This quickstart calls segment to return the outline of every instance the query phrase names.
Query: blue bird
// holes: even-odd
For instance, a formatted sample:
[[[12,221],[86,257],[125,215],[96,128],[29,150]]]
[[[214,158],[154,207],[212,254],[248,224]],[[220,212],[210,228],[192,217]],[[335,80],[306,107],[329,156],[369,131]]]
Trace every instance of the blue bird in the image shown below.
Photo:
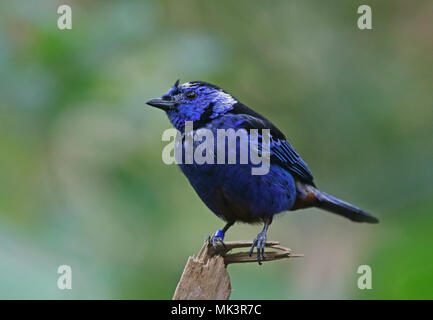
[[[170,90],[160,98],[148,100],[148,105],[164,110],[173,126],[183,135],[185,135],[185,121],[193,121],[193,134],[204,127],[217,135],[217,129],[245,129],[248,133],[252,129],[270,129],[270,166],[267,174],[253,176],[250,169],[254,166],[249,159],[247,163],[221,164],[198,163],[194,160],[191,164],[182,163],[178,165],[198,195],[211,211],[227,222],[222,230],[217,230],[212,238],[212,244],[216,249],[219,242],[223,243],[225,233],[235,222],[254,223],[263,222],[264,227],[254,240],[250,250],[250,256],[257,246],[257,258],[259,265],[266,256],[264,252],[268,228],[272,221],[274,215],[282,212],[312,207],[317,207],[342,216],[356,222],[378,223],[378,219],[366,212],[350,204],[325,193],[316,188],[312,174],[306,163],[293,148],[284,135],[278,128],[263,116],[244,105],[231,95],[217,86],[201,81],[193,81],[179,85],[179,79]],[[235,147],[239,152],[239,142]],[[186,140],[183,136],[183,149]],[[259,138],[257,145],[262,143]],[[193,147],[197,147],[196,141]]]

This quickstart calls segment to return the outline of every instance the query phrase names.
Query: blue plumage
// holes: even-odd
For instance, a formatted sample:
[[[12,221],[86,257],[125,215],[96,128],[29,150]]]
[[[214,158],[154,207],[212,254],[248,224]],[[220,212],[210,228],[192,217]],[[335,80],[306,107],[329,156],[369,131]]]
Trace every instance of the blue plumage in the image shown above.
[[[173,126],[185,135],[185,121],[193,121],[194,133],[202,129],[209,129],[217,138],[217,129],[244,129],[248,132],[252,129],[269,129],[270,145],[269,144],[270,162],[269,172],[264,175],[252,175],[251,170],[255,165],[250,160],[245,164],[199,164],[194,161],[192,164],[179,164],[180,168],[204,203],[219,217],[228,222],[223,229],[217,231],[213,238],[214,245],[223,240],[225,232],[234,222],[264,222],[265,226],[254,241],[251,251],[257,246],[259,264],[265,258],[264,251],[267,230],[275,213],[309,207],[318,207],[346,217],[354,221],[375,223],[377,219],[358,208],[322,192],[315,187],[312,174],[307,165],[289,143],[282,132],[264,117],[241,103],[235,98],[215,85],[199,81],[190,82],[180,85],[178,81],[167,93],[160,98],[149,100],[147,104],[164,110]],[[255,142],[248,136],[249,146],[261,150],[265,147],[261,140]],[[226,150],[239,154],[240,141],[236,142],[236,150]],[[216,141],[213,155],[216,159]],[[198,146],[199,142],[194,142],[194,148]],[[185,138],[182,146],[185,150]]]

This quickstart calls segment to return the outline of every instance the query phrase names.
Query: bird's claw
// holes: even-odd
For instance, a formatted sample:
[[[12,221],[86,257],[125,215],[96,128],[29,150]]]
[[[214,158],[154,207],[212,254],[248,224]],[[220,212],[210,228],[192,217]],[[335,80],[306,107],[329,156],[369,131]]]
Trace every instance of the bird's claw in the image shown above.
[[[209,235],[209,243],[212,243],[212,245],[216,253],[220,252],[221,250],[220,246],[218,245],[220,244],[223,246],[224,250],[227,250],[227,248],[224,242],[223,243],[224,236],[224,232],[223,234],[222,230],[217,230],[211,239]]]
[[[257,247],[257,260],[259,265],[263,264],[262,263],[261,261],[266,259],[266,255],[264,251],[265,246],[267,238],[266,232],[262,231],[257,236],[253,241],[249,254],[250,256],[254,253],[254,248]]]
[[[223,243],[223,238],[219,237],[213,237],[212,240],[212,245],[216,252],[217,250],[218,252],[218,247],[219,247],[218,245],[220,242],[226,251],[227,248],[224,242]]]

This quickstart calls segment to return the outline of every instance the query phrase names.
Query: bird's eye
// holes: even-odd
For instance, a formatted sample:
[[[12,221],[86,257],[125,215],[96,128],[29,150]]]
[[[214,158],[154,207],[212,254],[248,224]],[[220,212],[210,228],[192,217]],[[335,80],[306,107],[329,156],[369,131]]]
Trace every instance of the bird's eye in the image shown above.
[[[187,99],[192,100],[196,98],[197,96],[196,92],[192,91],[189,91],[185,93],[186,98],[189,98]]]

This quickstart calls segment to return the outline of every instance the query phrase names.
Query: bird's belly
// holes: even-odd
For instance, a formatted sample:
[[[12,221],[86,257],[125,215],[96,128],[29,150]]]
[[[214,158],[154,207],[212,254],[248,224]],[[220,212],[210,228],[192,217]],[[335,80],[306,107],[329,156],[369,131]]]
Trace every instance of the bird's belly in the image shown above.
[[[274,214],[291,209],[294,203],[296,196],[295,182],[291,174],[277,165],[271,164],[269,172],[265,175],[251,175],[251,165],[245,164],[227,164],[217,165],[219,164],[187,165],[183,164],[179,166],[187,177],[195,190],[205,204],[218,216],[227,221],[257,222],[266,217],[272,217]]]

